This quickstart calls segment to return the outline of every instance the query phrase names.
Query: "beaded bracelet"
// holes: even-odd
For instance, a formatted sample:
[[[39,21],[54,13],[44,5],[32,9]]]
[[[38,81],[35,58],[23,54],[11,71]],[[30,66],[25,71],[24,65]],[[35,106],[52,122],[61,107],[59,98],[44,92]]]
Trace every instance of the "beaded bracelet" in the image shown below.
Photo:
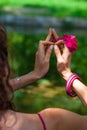
[[[73,97],[78,96],[76,94],[71,88],[74,80],[77,79],[81,81],[81,78],[76,74],[72,74],[68,79],[66,83],[66,92],[69,96]]]

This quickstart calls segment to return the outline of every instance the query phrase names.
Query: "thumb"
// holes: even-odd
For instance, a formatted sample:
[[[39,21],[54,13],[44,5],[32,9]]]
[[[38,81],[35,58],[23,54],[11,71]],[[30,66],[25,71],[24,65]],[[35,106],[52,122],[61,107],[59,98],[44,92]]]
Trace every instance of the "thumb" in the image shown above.
[[[59,47],[56,45],[54,45],[54,52],[56,56],[57,60],[57,62],[62,62],[63,60]]]
[[[55,38],[55,42],[59,36],[57,34],[55,30],[56,29],[52,29],[52,33]]]

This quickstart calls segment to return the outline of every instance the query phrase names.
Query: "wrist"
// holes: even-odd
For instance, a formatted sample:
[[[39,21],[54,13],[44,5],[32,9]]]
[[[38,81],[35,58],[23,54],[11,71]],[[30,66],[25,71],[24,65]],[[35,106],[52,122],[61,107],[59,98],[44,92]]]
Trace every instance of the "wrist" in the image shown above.
[[[34,71],[32,72],[36,80],[39,80],[41,77],[41,75],[36,72],[38,71]]]
[[[73,86],[73,82],[77,79],[81,81],[81,78],[76,74],[74,73],[71,75],[70,76],[66,82],[66,91],[69,96],[74,97],[77,95],[73,90],[72,88]]]
[[[67,81],[69,77],[73,74],[70,70],[69,72],[63,73],[63,79]]]

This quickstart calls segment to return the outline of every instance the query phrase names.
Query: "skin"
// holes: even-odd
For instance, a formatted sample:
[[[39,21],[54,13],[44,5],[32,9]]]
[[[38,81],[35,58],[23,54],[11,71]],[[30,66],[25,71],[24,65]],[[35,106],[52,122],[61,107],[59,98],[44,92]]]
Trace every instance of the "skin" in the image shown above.
[[[65,80],[67,80],[71,74],[72,74],[70,64],[71,66],[71,58],[72,56],[67,47],[64,45],[63,49],[61,49],[61,44],[65,44],[64,43],[63,41],[56,42],[56,39],[58,36],[54,29],[50,29],[50,30],[47,37],[45,41],[40,41],[37,53],[36,52],[35,66],[33,71],[27,74],[20,77],[20,80],[14,79],[10,79],[9,81],[11,84],[14,90],[14,91],[35,81],[41,78],[48,72],[50,64],[49,66],[50,57],[53,49],[57,60],[57,70],[59,74],[60,72],[61,77]],[[87,130],[87,116],[82,116],[73,112],[68,111],[63,109],[55,108],[47,108],[49,109],[45,109],[39,112],[43,118],[44,121],[46,125],[47,130]],[[43,127],[41,122],[37,114],[29,114],[17,112],[9,110],[5,112],[4,111],[0,112],[0,121],[0,125],[2,129],[3,130],[43,130]],[[81,100],[86,107],[87,97],[87,92],[86,87],[83,83],[76,79],[73,83],[73,89]],[[53,37],[54,35],[54,39]]]

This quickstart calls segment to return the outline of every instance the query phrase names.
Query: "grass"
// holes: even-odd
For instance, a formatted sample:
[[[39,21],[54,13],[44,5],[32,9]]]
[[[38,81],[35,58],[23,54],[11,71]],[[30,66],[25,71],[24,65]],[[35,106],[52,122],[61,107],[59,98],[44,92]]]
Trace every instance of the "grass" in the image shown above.
[[[23,0],[25,1],[19,0],[14,0],[16,1],[12,0],[2,0],[4,1],[0,1],[0,6],[13,6],[17,8],[18,7],[30,7],[39,8],[43,8],[41,7],[49,9],[48,11],[44,12],[43,16],[44,15],[57,16],[63,16],[61,17],[66,16],[72,16],[76,17],[74,16],[83,17],[87,17],[87,13],[86,15],[87,9],[87,2],[83,0],[78,0],[80,1],[76,0],[60,0],[62,1],[54,0],[42,0],[44,1],[38,0],[33,0],[35,1],[27,0]]]

